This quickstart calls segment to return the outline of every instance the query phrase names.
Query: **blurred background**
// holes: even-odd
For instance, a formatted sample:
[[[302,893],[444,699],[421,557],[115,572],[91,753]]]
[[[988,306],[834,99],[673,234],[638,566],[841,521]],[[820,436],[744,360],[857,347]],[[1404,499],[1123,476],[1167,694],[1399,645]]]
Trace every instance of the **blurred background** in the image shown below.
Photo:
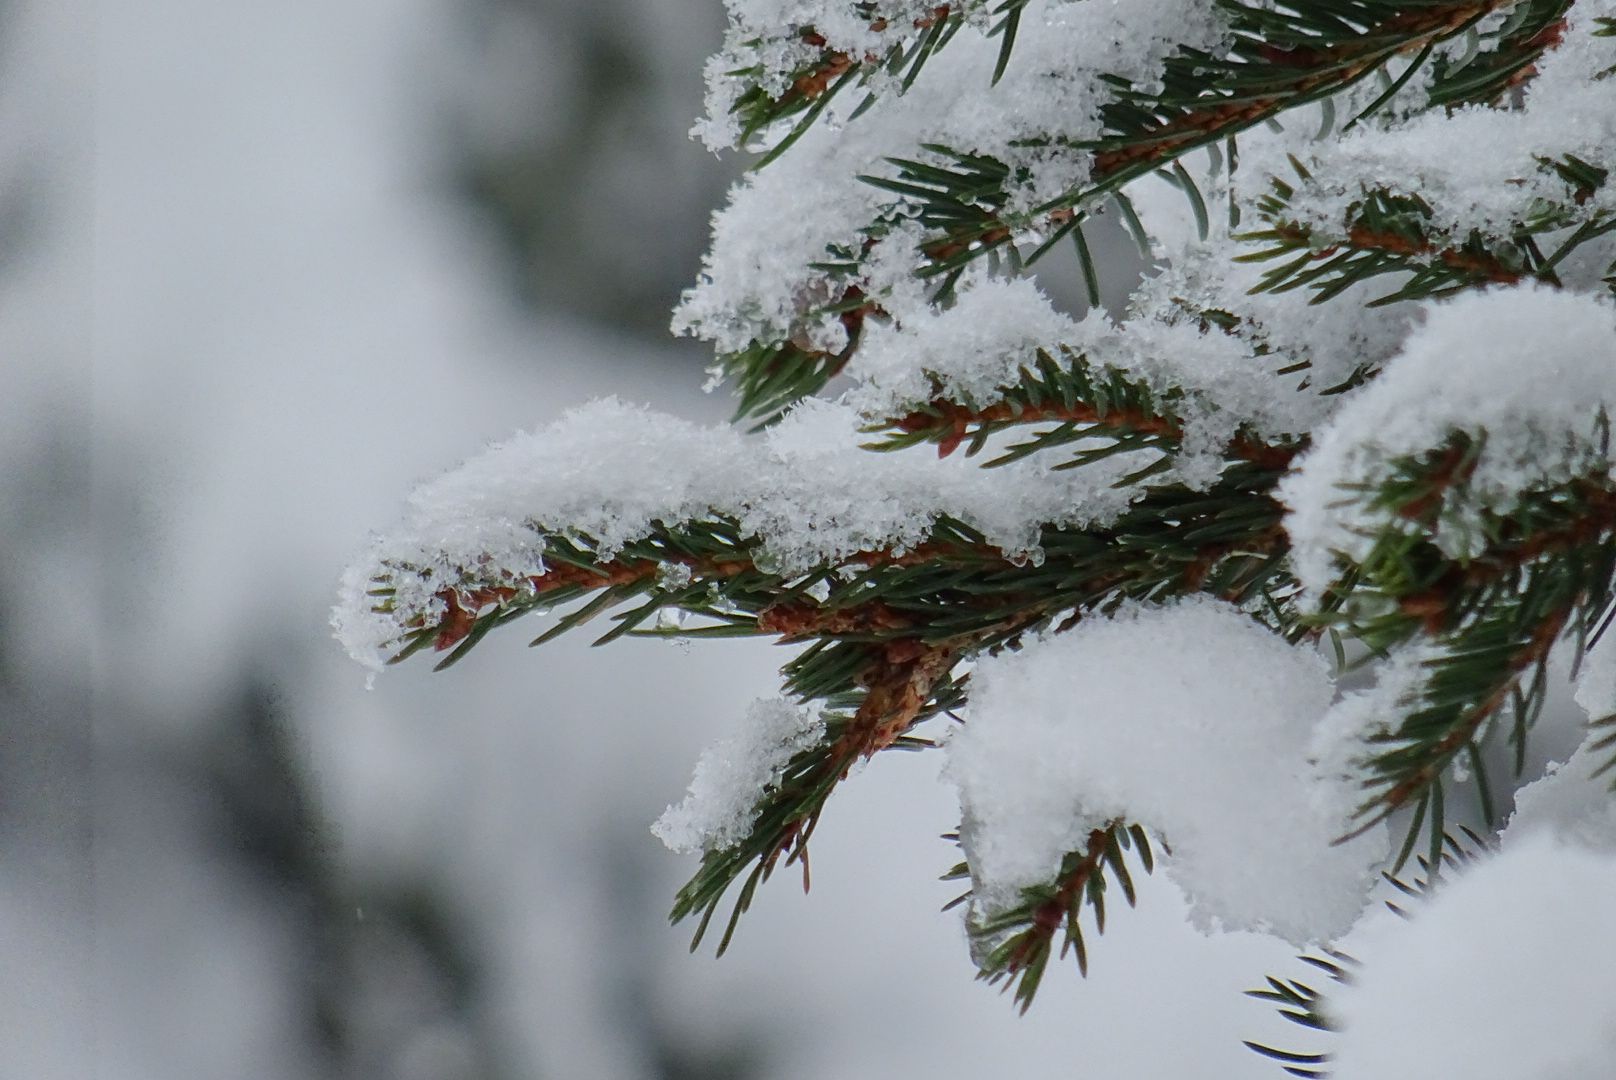
[[[711,211],[741,169],[684,137],[699,108],[701,64],[724,27],[720,0],[5,0],[0,3],[0,907],[0,1078],[471,1080],[719,1080],[1044,1075],[1232,1078],[1276,1075],[1238,1039],[1277,1037],[1271,1015],[1238,993],[1287,961],[1283,946],[1242,934],[1203,938],[1186,928],[1177,894],[1157,882],[1094,949],[1094,976],[1055,970],[1028,1017],[973,978],[956,913],[943,914],[957,808],[930,755],[887,755],[847,783],[816,834],[814,894],[772,882],[724,959],[686,952],[689,927],[668,928],[664,912],[693,863],[662,850],[646,826],[682,793],[700,747],[730,731],[785,657],[762,642],[589,646],[582,637],[530,652],[518,630],[439,676],[419,664],[367,682],[330,639],[325,620],[342,566],[397,514],[409,488],[514,431],[611,392],[698,419],[721,420],[727,402],[698,393],[706,348],[667,337],[668,308],[697,271]]]

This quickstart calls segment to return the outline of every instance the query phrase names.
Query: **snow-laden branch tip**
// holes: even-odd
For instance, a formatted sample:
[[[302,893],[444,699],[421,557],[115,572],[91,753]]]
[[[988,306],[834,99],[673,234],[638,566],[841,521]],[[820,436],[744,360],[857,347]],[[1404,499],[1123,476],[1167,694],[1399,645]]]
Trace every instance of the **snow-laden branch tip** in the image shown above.
[[[1316,435],[1314,448],[1280,487],[1297,575],[1313,595],[1320,595],[1336,577],[1338,554],[1361,563],[1387,523],[1388,512],[1374,505],[1374,492],[1396,461],[1441,448],[1454,431],[1483,441],[1475,466],[1464,483],[1464,498],[1446,499],[1436,541],[1455,558],[1467,555],[1482,534],[1475,516],[1482,511],[1507,512],[1524,491],[1549,489],[1577,478],[1600,480],[1610,476],[1609,420],[1616,411],[1616,306],[1604,300],[1537,285],[1470,293],[1430,308],[1428,318],[1386,370]]]
[[[1226,245],[1198,245],[1182,252],[1184,268],[1145,285],[1142,295],[1162,300],[1117,323],[1098,310],[1079,323],[1053,309],[1032,279],[984,279],[960,291],[958,301],[947,309],[922,311],[871,329],[846,374],[859,383],[845,398],[874,422],[901,416],[938,398],[982,408],[998,402],[1020,382],[1022,369],[1036,370],[1036,351],[1081,355],[1093,368],[1113,370],[1150,388],[1160,401],[1169,403],[1184,432],[1172,477],[1203,488],[1224,468],[1226,446],[1239,433],[1267,441],[1305,436],[1342,403],[1341,395],[1319,393],[1343,383],[1355,370],[1376,368],[1397,348],[1411,312],[1348,306],[1326,312],[1304,311],[1306,296],[1245,297],[1250,282],[1225,272],[1210,274],[1209,254],[1229,254]],[[1230,328],[1208,321],[1201,312],[1233,308],[1245,316]],[[1297,332],[1305,321],[1312,333]]]
[[[1203,927],[1265,930],[1302,944],[1345,933],[1361,912],[1376,863],[1387,855],[1386,833],[1379,827],[1349,843],[1331,846],[1344,830],[1356,794],[1349,785],[1319,780],[1307,757],[1312,729],[1331,702],[1332,686],[1325,663],[1310,649],[1291,646],[1244,614],[1212,598],[1190,598],[1165,607],[1126,606],[1110,618],[1096,617],[1067,632],[981,662],[973,672],[970,720],[947,744],[948,774],[959,788],[966,821],[962,833],[975,881],[975,902],[989,913],[1019,903],[1021,889],[1052,879],[1065,853],[1079,848],[1091,831],[1117,820],[1143,823],[1171,845],[1168,874],[1189,895],[1193,918]]]
[[[681,803],[669,806],[651,829],[673,852],[689,853],[726,850],[746,839],[752,829],[754,810],[778,784],[787,765],[796,754],[816,744],[823,735],[826,725],[817,707],[778,698],[757,700],[747,711],[743,727],[728,738],[702,752],[686,796]]]
[[[1319,247],[1346,241],[1352,210],[1368,192],[1381,191],[1420,198],[1433,213],[1426,228],[1437,244],[1462,244],[1472,232],[1506,242],[1520,223],[1549,206],[1574,207],[1586,218],[1600,212],[1616,213],[1616,185],[1605,183],[1595,192],[1578,194],[1547,164],[1570,156],[1608,170],[1616,167],[1616,79],[1609,74],[1616,61],[1616,47],[1609,36],[1597,36],[1600,19],[1616,15],[1613,0],[1580,0],[1570,9],[1562,40],[1538,62],[1536,73],[1524,89],[1524,107],[1511,110],[1476,104],[1452,111],[1429,110],[1384,127],[1367,123],[1334,139],[1314,140],[1302,129],[1284,136],[1253,138],[1244,146],[1237,194],[1249,202],[1268,193],[1270,176],[1280,177],[1296,189],[1287,206],[1296,221],[1313,229]],[[1602,260],[1578,260],[1560,268],[1595,289],[1616,241],[1600,245]],[[1286,158],[1293,153],[1305,163],[1311,178],[1300,181]]]
[[[963,458],[940,459],[928,452],[877,454],[861,449],[860,415],[847,405],[806,401],[760,439],[744,437],[729,427],[706,427],[610,399],[574,409],[545,429],[501,443],[411,495],[406,520],[349,570],[333,619],[338,637],[355,658],[374,666],[407,628],[443,615],[445,588],[499,586],[523,590],[546,569],[543,558],[546,534],[588,538],[603,563],[658,524],[669,526],[715,516],[733,518],[757,544],[757,561],[788,577],[865,553],[909,550],[925,541],[943,514],[970,525],[1013,560],[1037,559],[1043,526],[1103,524],[1124,510],[1139,491],[1112,486],[1121,476],[1140,467],[1139,452],[1126,453],[1092,468],[1056,472],[1033,458],[991,471]],[[384,612],[369,593],[379,577],[394,591]]]

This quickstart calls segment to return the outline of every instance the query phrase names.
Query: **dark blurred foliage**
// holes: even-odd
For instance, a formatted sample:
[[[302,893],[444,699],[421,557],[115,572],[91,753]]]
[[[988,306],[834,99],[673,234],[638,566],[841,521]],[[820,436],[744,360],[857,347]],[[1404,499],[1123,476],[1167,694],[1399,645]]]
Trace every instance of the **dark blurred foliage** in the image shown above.
[[[301,1026],[316,1073],[335,1080],[526,1080],[536,1075],[492,1019],[499,1011],[483,973],[494,943],[456,903],[453,888],[417,868],[391,867],[358,879],[342,863],[331,828],[313,797],[313,769],[267,679],[244,675],[238,698],[219,710],[183,748],[149,758],[144,783],[193,792],[214,871],[245,878],[258,898],[282,914],[290,948],[298,960],[294,998],[303,1002]],[[663,923],[666,883],[643,856],[643,821],[608,830],[598,852],[610,900],[600,912],[610,953],[600,959],[612,976],[613,1034],[644,1064],[646,1080],[746,1080],[763,1075],[770,1058],[764,1036],[731,1037],[683,1029],[670,1018],[654,971],[659,954],[652,932]]]
[[[331,1080],[539,1080],[488,971],[502,947],[431,852],[415,852],[404,866],[356,859],[318,802],[318,765],[297,732],[321,719],[294,713],[275,688],[296,686],[308,673],[296,650],[261,650],[262,664],[241,671],[225,700],[189,706],[191,715],[150,718],[128,703],[119,661],[94,674],[96,648],[115,658],[134,624],[112,627],[107,613],[131,606],[117,572],[160,533],[161,509],[126,486],[139,480],[120,469],[91,477],[92,427],[66,403],[51,438],[7,462],[0,489],[0,757],[0,852],[8,878],[35,877],[61,910],[102,1010],[129,1013],[131,1025],[191,1022],[198,966],[233,962],[205,956],[218,926],[247,927],[281,963],[261,973],[265,1016],[281,1001],[293,1015],[280,1069]],[[710,215],[735,171],[684,136],[699,109],[702,63],[722,31],[721,0],[462,0],[473,64],[453,102],[449,151],[455,194],[494,224],[521,294],[538,311],[666,340],[669,310],[698,269]],[[611,1028],[651,1080],[745,1080],[762,1075],[769,1060],[765,1035],[737,1039],[689,1030],[672,1018],[656,970],[668,883],[643,855],[645,821],[605,831],[592,865],[566,871],[603,874],[613,900],[599,914],[611,947]],[[58,593],[46,602],[82,605],[78,655],[19,653],[53,581],[76,579],[101,589]],[[28,178],[1,177],[0,236],[0,277],[36,235]],[[151,1037],[184,1041],[181,1029]],[[131,995],[151,1000],[126,1010]]]
[[[0,861],[8,881],[52,913],[63,933],[52,945],[73,954],[62,958],[65,968],[83,968],[89,964],[89,938],[80,934],[92,921],[94,836],[91,773],[93,761],[92,695],[86,674],[94,660],[85,628],[88,598],[59,592],[66,582],[92,580],[87,543],[89,461],[82,414],[64,402],[56,424],[41,442],[16,451],[0,483],[0,637]],[[45,630],[47,619],[63,623]]]
[[[624,1038],[632,1041],[654,1080],[749,1080],[769,1074],[775,1048],[764,1031],[691,1030],[670,1017],[665,992],[661,992],[648,958],[658,954],[652,931],[665,923],[667,880],[650,860],[662,853],[644,843],[644,822],[626,819],[602,848],[605,894],[610,901],[601,915],[608,925],[611,953],[602,959],[615,976],[611,990],[611,1003]]]
[[[540,1080],[491,971],[508,946],[467,903],[467,883],[448,881],[441,852],[412,852],[405,865],[350,851],[317,797],[320,764],[297,736],[323,719],[292,709],[276,688],[299,689],[312,670],[298,648],[258,650],[220,701],[143,691],[141,653],[141,576],[162,560],[166,493],[140,453],[99,434],[92,420],[90,318],[55,318],[61,355],[7,357],[31,381],[15,387],[0,438],[0,896],[11,997],[39,1001],[21,1022],[44,1021],[34,1058],[8,1045],[0,1073],[42,1064],[40,1075],[142,1075],[140,1057],[174,1080],[218,1074],[368,1080]],[[462,5],[473,64],[456,100],[449,157],[456,190],[495,225],[522,293],[539,310],[667,340],[668,311],[699,268],[709,216],[736,171],[684,136],[699,109],[702,64],[722,30],[721,0],[451,0]],[[768,1034],[719,1035],[678,1021],[658,972],[669,882],[648,854],[644,820],[611,826],[573,873],[605,877],[612,900],[598,913],[613,982],[610,1029],[648,1080],[750,1080],[771,1063]],[[51,152],[0,146],[0,290],[31,297],[29,277],[71,272],[33,265],[70,241],[78,205]],[[184,701],[171,715],[153,715],[149,700]],[[0,45],[15,5],[0,0]],[[236,1061],[252,1046],[273,1060]]]
[[[498,1080],[516,1075],[502,1067],[498,1036],[487,1023],[477,958],[485,948],[443,890],[417,873],[403,872],[385,881],[354,881],[345,873],[310,789],[310,763],[300,751],[268,682],[251,676],[242,679],[240,698],[222,711],[187,752],[167,760],[175,784],[196,787],[211,812],[208,827],[215,858],[231,863],[265,897],[290,916],[302,965],[305,1034],[324,1075],[345,1080]]]
[[[707,242],[709,216],[742,166],[733,159],[722,161],[686,135],[701,109],[703,59],[719,45],[724,17],[720,0],[468,0],[472,58],[455,113],[455,188],[494,226],[519,293],[533,305],[667,340],[669,315],[681,289],[693,283]]]
[[[453,187],[494,228],[514,287],[529,304],[667,340],[669,314],[681,290],[694,282],[708,238],[708,217],[747,162],[740,154],[718,158],[685,134],[702,108],[702,62],[719,44],[724,20],[721,0],[469,0],[470,71],[455,110]],[[1145,267],[1121,226],[1104,214],[1090,232],[1095,256],[1103,266],[1103,300],[1118,315]],[[1080,316],[1088,307],[1076,252],[1063,245],[1037,267],[1037,279],[1059,308]]]

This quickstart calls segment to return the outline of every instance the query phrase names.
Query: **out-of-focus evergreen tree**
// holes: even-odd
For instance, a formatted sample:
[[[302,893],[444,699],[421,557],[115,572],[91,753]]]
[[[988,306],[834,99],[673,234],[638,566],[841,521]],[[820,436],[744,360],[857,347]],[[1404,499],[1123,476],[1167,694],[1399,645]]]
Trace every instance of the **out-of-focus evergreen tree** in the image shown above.
[[[686,137],[701,102],[700,61],[717,46],[724,18],[719,0],[472,0],[468,13],[472,62],[457,104],[455,186],[493,224],[522,297],[537,306],[665,339],[669,310],[698,267],[707,239],[708,216],[737,170]]]

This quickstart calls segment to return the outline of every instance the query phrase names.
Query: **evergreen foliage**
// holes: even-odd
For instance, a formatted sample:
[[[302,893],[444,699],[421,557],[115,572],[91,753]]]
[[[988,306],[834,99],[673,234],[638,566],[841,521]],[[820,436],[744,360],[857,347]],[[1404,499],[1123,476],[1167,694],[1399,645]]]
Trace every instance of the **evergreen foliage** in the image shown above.
[[[411,526],[355,571],[337,625],[356,653],[383,647],[392,663],[429,650],[451,665],[494,628],[539,611],[561,613],[535,645],[611,611],[603,643],[627,634],[691,638],[763,635],[802,647],[783,668],[783,692],[822,711],[823,729],[744,801],[744,840],[707,846],[672,915],[698,919],[698,943],[732,891],[720,952],[763,881],[782,865],[801,864],[827,798],[857,762],[885,749],[929,749],[928,719],[967,722],[974,666],[1123,610],[1210,595],[1302,650],[1321,643],[1341,674],[1365,668],[1379,679],[1318,718],[1310,769],[1357,792],[1338,822],[1341,837],[1400,830],[1379,870],[1401,891],[1420,893],[1473,853],[1451,837],[1502,827],[1557,655],[1579,665],[1616,613],[1616,502],[1607,411],[1616,405],[1616,193],[1616,19],[1602,0],[1294,0],[1135,5],[1139,14],[1089,14],[1082,1],[976,0],[932,6],[911,0],[732,1],[731,37],[712,67],[708,141],[760,155],[716,224],[714,253],[677,324],[718,344],[715,377],[736,389],[737,414],[775,442],[736,442],[729,488],[699,462],[636,509],[610,509],[631,473],[587,470],[592,448],[640,443],[647,458],[683,452],[630,417],[591,444],[552,435],[494,452],[461,496],[422,495]],[[1056,946],[1088,968],[1084,918],[1103,931],[1108,893],[1126,898],[1174,837],[1129,816],[1096,821],[1041,883],[1015,883],[1017,900],[973,869],[969,806],[962,862],[947,876],[973,879],[966,915],[980,974],[1030,1003]],[[1085,226],[1115,215],[1163,267],[1117,321],[1006,313],[1043,255],[1069,239],[1098,297]],[[964,475],[968,458],[1005,477],[1004,501],[1090,476],[1070,509],[1045,515],[1020,546],[988,509],[885,484],[921,454],[940,478]],[[823,474],[797,443],[830,437],[814,418],[839,407],[863,427]],[[1261,993],[1306,1027],[1329,1027],[1312,986],[1276,978]],[[1140,19],[1136,41],[1037,53],[1040,40],[1085,42],[1084,18]],[[555,443],[560,493],[487,479],[545,450]],[[901,504],[902,526],[849,531],[847,499]],[[1041,89],[1063,79],[1087,95],[1088,113],[1039,108]],[[1326,1057],[1253,1046],[1301,1076],[1317,1076]],[[801,407],[839,375],[856,383],[839,406]],[[1039,130],[1003,135],[989,107],[1002,100],[1016,117]],[[1350,963],[1328,951],[1304,959],[1341,981]],[[867,460],[870,487],[851,493],[842,465]],[[566,511],[569,476],[580,506],[597,496],[609,510]],[[1599,751],[1616,745],[1609,718],[1595,715]]]

